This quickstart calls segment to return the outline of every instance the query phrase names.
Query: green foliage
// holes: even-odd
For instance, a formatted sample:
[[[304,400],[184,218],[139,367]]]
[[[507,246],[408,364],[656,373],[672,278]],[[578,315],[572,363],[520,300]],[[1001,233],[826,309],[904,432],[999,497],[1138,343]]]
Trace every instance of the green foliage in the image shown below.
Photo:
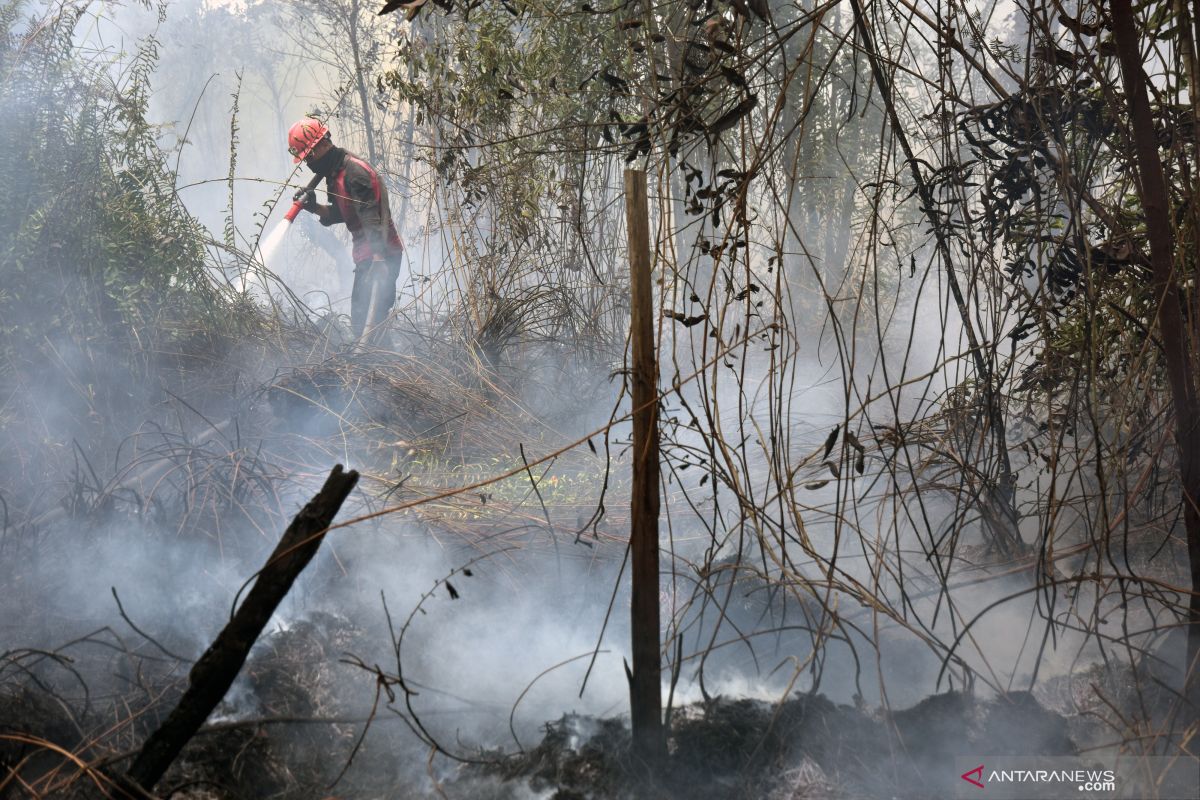
[[[613,97],[590,79],[622,56],[619,40],[610,24],[597,26],[595,17],[579,13],[568,3],[542,9],[520,2],[511,8],[485,5],[460,18],[431,16],[401,43],[395,66],[383,74],[382,83],[416,109],[416,125],[430,127],[442,145],[435,166],[440,179],[459,188],[468,207],[486,208],[511,241],[522,242],[535,235],[534,220],[578,192],[566,177],[563,162],[597,144],[599,125],[614,111]]]
[[[174,322],[213,320],[224,308],[217,286],[209,278],[204,231],[177,200],[174,177],[156,140],[157,129],[146,120],[150,77],[157,59],[158,43],[153,37],[143,40],[122,71],[101,54],[84,57],[74,43],[75,30],[85,11],[73,6],[22,22],[18,5],[9,5],[0,17],[0,69],[5,75],[0,94],[5,114],[0,120],[0,167],[10,178],[10,190],[0,196],[0,218],[4,292],[0,296],[0,326],[9,357],[24,344],[63,335],[79,340],[130,335],[144,343],[171,335]]]
[[[623,290],[610,191],[615,151],[600,136],[612,114],[633,116],[635,100],[613,94],[595,76],[626,57],[617,29],[608,21],[557,0],[547,3],[492,4],[423,16],[401,39],[388,69],[380,77],[379,86],[412,112],[411,122],[432,145],[413,154],[429,168],[431,206],[445,208],[447,226],[472,232],[456,244],[458,263],[471,265],[457,286],[463,289],[463,334],[485,345],[496,330],[508,330],[513,300],[536,297],[541,305],[537,312],[539,334],[607,357],[624,343]]]
[[[1008,335],[1014,346],[1025,349],[1016,390],[1034,399],[1064,399],[1069,412],[1079,376],[1085,374],[1099,385],[1119,386],[1133,366],[1155,363],[1153,358],[1146,362],[1141,345],[1156,322],[1149,269],[1136,254],[1147,250],[1144,216],[1134,187],[1132,148],[1124,136],[1119,105],[1113,106],[1111,90],[1098,88],[1096,77],[1058,66],[1023,85],[999,103],[977,107],[959,117],[959,128],[975,157],[964,166],[964,174],[945,179],[980,188],[970,199],[979,204],[980,231],[986,251],[997,253],[1013,286],[1010,304],[1020,316]],[[1125,393],[1112,388],[1100,393],[1121,399]],[[1081,189],[1092,204],[1078,200]]]

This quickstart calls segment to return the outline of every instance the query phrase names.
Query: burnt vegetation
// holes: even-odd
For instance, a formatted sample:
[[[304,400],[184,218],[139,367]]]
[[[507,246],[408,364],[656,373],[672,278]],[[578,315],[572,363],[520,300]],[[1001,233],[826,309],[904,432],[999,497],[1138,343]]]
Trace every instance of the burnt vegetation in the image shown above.
[[[10,180],[0,211],[0,797],[318,798],[924,798],[954,794],[977,756],[1126,764],[1120,796],[1195,797],[1200,719],[1200,143],[1200,24],[1189,2],[953,3],[615,2],[264,0],[240,4],[9,3],[0,8],[0,165]],[[356,345],[348,334],[346,243],[302,214],[282,239],[277,206],[309,177],[292,172],[281,134],[296,113],[315,114],[380,170],[407,250],[396,305],[378,342]],[[646,576],[646,515],[658,520],[658,581]],[[662,680],[646,679],[646,652],[658,655]],[[660,683],[661,709],[639,702]]]

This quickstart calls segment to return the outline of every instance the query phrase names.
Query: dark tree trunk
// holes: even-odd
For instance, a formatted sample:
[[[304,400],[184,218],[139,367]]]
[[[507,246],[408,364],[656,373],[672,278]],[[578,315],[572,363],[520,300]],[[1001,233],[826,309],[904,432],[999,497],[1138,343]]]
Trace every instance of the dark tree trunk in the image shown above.
[[[1176,434],[1191,584],[1187,643],[1187,696],[1193,704],[1193,712],[1200,712],[1200,681],[1196,677],[1200,646],[1200,508],[1200,424],[1187,330],[1183,317],[1181,292],[1174,268],[1174,237],[1170,216],[1170,202],[1143,71],[1138,34],[1130,0],[1113,0],[1111,7],[1114,39],[1120,64],[1132,129],[1137,168],[1137,185],[1146,220],[1152,270],[1152,287],[1158,303],[1157,317],[1175,413]]]

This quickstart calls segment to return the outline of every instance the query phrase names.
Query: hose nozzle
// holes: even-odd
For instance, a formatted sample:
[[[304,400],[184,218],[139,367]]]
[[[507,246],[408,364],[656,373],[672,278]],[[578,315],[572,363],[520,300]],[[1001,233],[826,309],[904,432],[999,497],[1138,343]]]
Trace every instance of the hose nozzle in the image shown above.
[[[305,187],[297,192],[293,198],[295,201],[289,210],[285,213],[284,218],[286,222],[291,223],[294,221],[304,207],[306,197],[313,193],[322,178],[321,174],[316,174]]]

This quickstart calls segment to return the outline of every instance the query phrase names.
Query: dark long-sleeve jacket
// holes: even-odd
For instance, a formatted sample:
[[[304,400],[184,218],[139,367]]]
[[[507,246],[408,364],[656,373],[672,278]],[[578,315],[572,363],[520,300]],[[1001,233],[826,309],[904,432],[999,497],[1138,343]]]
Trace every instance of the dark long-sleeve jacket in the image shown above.
[[[387,189],[374,168],[358,156],[343,150],[341,160],[326,178],[326,187],[332,208],[322,216],[321,223],[326,226],[344,222],[351,233],[353,242],[353,259],[357,264],[377,257],[398,258],[404,249],[391,216]]]

